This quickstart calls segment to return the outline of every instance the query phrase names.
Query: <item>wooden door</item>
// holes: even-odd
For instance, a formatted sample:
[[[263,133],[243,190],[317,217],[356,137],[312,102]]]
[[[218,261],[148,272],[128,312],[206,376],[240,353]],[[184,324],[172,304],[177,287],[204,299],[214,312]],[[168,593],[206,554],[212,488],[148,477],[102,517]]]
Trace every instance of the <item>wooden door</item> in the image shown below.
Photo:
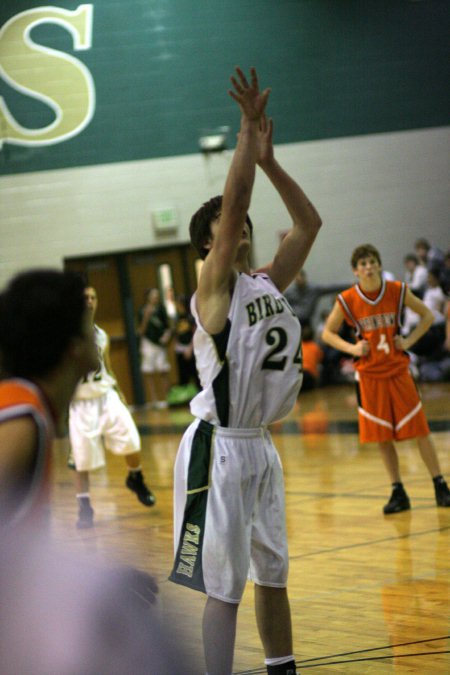
[[[181,294],[190,296],[196,288],[196,265],[197,255],[188,243],[173,247],[160,248],[65,259],[65,267],[78,272],[83,275],[87,283],[95,287],[98,295],[98,306],[96,321],[110,336],[110,351],[112,368],[129,403],[142,404],[144,400],[142,379],[139,372],[137,337],[136,333],[138,310],[143,303],[146,288],[158,287],[163,296],[168,271],[175,295]],[[172,384],[177,381],[176,361],[172,349],[169,348]]]
[[[195,288],[195,256],[193,251],[186,247],[176,247],[178,248],[156,249],[150,251],[129,253],[126,257],[126,265],[129,277],[132,301],[134,306],[137,326],[139,308],[144,304],[147,291],[151,288],[158,288],[162,300],[165,304],[170,318],[170,307],[168,299],[168,289],[172,290],[174,297],[178,295],[191,295]],[[178,374],[173,345],[169,344],[168,351],[171,368],[170,375],[171,383],[175,385],[178,381]]]

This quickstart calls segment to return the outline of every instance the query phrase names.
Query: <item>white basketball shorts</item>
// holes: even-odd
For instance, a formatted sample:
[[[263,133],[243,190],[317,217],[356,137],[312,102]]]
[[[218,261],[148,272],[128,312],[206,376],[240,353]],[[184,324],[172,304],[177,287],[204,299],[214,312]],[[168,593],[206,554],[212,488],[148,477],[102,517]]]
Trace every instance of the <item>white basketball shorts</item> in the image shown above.
[[[174,519],[175,561],[170,580],[203,592],[212,597],[231,603],[240,603],[247,578],[260,585],[283,588],[287,585],[288,564],[283,475],[280,459],[268,431],[261,429],[232,429],[215,426],[196,419],[186,431],[181,442],[175,466]]]
[[[144,337],[142,336],[140,344],[141,364],[141,371],[144,373],[149,373],[170,372],[170,365],[168,360],[166,348],[153,343]]]
[[[141,445],[138,431],[130,412],[115,390],[111,390],[102,396],[93,399],[75,400],[71,403],[69,411],[69,429],[71,446],[77,471],[89,471],[105,466],[105,447],[114,454],[121,455],[127,455],[140,451]]]

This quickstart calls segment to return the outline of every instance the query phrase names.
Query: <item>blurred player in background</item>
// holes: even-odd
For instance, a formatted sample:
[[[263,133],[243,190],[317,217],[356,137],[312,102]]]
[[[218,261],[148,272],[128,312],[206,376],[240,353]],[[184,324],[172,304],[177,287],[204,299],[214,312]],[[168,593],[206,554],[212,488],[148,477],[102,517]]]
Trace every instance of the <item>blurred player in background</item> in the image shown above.
[[[123,455],[128,469],[126,486],[136,494],[140,502],[146,506],[154,506],[155,497],[144,481],[141,464],[141,444],[138,431],[110,365],[109,350],[109,340],[106,332],[94,323],[94,319],[98,303],[96,290],[92,286],[84,289],[85,300],[98,351],[98,360],[96,369],[88,373],[79,383],[70,406],[69,425],[71,449],[76,471],[76,487],[79,510],[77,528],[92,528],[94,511],[91,505],[89,487],[89,472],[105,465],[105,447],[114,454]]]

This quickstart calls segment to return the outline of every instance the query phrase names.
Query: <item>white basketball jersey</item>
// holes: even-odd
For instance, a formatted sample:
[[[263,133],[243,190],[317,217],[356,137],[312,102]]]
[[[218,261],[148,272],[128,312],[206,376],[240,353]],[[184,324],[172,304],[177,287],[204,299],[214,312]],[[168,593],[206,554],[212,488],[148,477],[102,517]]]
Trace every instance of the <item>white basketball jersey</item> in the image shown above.
[[[301,327],[288,302],[266,274],[256,273],[251,275],[239,274],[236,280],[226,327],[219,335],[212,336],[202,328],[196,307],[195,293],[190,307],[198,325],[194,337],[194,348],[198,372],[203,389],[191,402],[191,411],[193,415],[216,425],[235,428],[253,428],[267,425],[285,416],[293,407],[302,382]]]
[[[92,371],[85,376],[79,383],[74,394],[74,400],[83,399],[88,399],[97,398],[103,395],[108,391],[116,386],[116,380],[107,370],[105,365],[104,356],[105,351],[108,344],[108,336],[104,330],[95,325],[94,327],[95,333],[95,339],[98,351],[99,365],[96,371]]]

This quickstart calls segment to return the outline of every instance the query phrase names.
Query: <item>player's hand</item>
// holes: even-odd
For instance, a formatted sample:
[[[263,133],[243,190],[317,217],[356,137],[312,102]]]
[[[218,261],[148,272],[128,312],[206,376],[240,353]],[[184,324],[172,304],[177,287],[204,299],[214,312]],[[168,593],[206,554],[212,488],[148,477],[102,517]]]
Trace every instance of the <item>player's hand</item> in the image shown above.
[[[170,329],[167,329],[163,334],[160,339],[159,342],[162,346],[166,346],[170,341],[172,336],[172,333]]]
[[[394,338],[394,346],[396,350],[401,351],[406,351],[409,347],[409,345],[407,339],[400,335],[395,335]]]
[[[359,340],[354,346],[353,355],[357,357],[361,357],[366,356],[369,354],[370,350],[370,343],[366,340]]]
[[[273,160],[274,156],[273,141],[272,142],[273,130],[273,122],[271,118],[268,119],[265,113],[260,118],[256,161],[259,166],[266,164]]]
[[[233,85],[234,89],[229,90],[229,94],[238,104],[243,115],[248,119],[254,121],[260,119],[264,112],[270,92],[270,88],[266,88],[263,92],[259,91],[258,79],[255,67],[250,69],[250,84],[242,71],[239,67],[236,67],[237,77],[231,75],[230,79]]]

